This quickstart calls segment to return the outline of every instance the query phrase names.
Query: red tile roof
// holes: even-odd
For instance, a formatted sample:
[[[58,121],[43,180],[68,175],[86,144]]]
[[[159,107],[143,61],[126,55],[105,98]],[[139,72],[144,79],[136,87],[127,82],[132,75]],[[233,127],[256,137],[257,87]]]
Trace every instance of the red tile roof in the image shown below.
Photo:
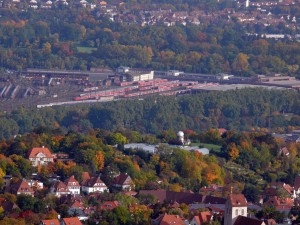
[[[184,221],[177,215],[170,215],[164,214],[160,216],[156,219],[154,220],[156,221],[160,224],[158,225],[168,225],[172,224],[177,225],[185,225]]]
[[[50,220],[42,220],[42,224],[45,225],[60,225],[60,221],[57,219],[52,219]]]
[[[82,224],[78,218],[76,217],[72,217],[70,218],[64,218],[62,219],[64,224],[65,225],[82,225]]]
[[[107,201],[103,203],[100,208],[103,210],[111,210],[119,206],[119,202],[117,201]]]
[[[220,134],[221,135],[222,135],[227,132],[227,130],[223,128],[219,128],[218,130]]]
[[[46,155],[47,158],[53,158],[53,157],[49,149],[44,147],[40,148],[40,147],[38,148],[33,148],[29,151],[28,156],[30,158],[36,158],[36,155],[39,153],[44,153],[42,154]]]
[[[83,209],[84,208],[81,202],[77,201],[73,202],[70,206],[70,208],[78,208]]]
[[[69,190],[66,184],[60,181],[61,182],[58,182],[53,185],[55,193],[56,192],[69,192]]]
[[[74,186],[72,187],[76,186],[80,186],[78,181],[75,179],[73,175],[72,176],[68,178],[65,182],[66,185],[69,186]],[[73,184],[74,183],[76,184]]]
[[[21,179],[20,180],[16,182],[17,183],[11,185],[10,189],[11,193],[15,194],[20,193],[28,193],[30,192],[33,196],[34,192],[33,189],[29,186],[27,182]]]
[[[199,215],[200,224],[207,222],[208,222],[210,221],[212,217],[212,213],[208,211],[204,212],[200,212]]]
[[[272,197],[271,197],[263,204],[270,206],[272,206],[282,208],[286,208],[288,206],[290,207],[294,205],[294,201],[290,198],[279,198],[276,196]]]
[[[229,200],[232,206],[247,206],[247,201],[244,195],[242,194],[232,194],[229,196]]]

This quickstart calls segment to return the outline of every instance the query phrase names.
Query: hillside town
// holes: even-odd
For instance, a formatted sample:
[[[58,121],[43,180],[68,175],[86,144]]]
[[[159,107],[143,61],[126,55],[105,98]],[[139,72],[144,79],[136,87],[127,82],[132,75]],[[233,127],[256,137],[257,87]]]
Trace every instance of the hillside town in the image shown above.
[[[26,224],[61,225],[105,224],[101,215],[112,211],[119,216],[117,224],[124,220],[118,210],[127,209],[134,224],[149,224],[156,225],[173,224],[192,225],[215,224],[234,225],[259,224],[263,225],[288,224],[297,224],[300,199],[300,175],[296,177],[290,185],[283,182],[269,182],[260,193],[246,193],[253,201],[246,199],[245,195],[240,193],[239,188],[235,183],[229,183],[225,186],[217,183],[212,183],[207,186],[203,186],[196,192],[186,189],[175,188],[161,189],[162,180],[155,181],[146,189],[137,188],[133,179],[125,172],[116,172],[104,167],[98,172],[92,173],[84,171],[75,175],[62,177],[54,173],[45,172],[59,165],[65,165],[64,168],[74,165],[76,160],[65,153],[55,153],[50,149],[44,146],[30,148],[25,155],[23,160],[28,160],[30,166],[35,172],[25,177],[8,174],[3,176],[3,187],[0,201],[1,217],[15,219],[21,225],[20,219],[25,219]],[[126,154],[132,150],[144,152],[159,156],[164,153],[158,148],[155,152],[144,149],[142,144],[127,144]],[[183,131],[178,131],[177,136],[178,145],[188,147],[192,142],[185,136]],[[279,157],[290,158],[290,147],[282,147],[278,153]],[[194,151],[201,155],[203,151],[196,148],[189,149],[184,148],[179,151]],[[226,135],[229,131],[222,128],[217,131],[221,135]],[[33,198],[43,202],[34,202]],[[114,146],[116,152],[120,147]],[[290,138],[285,144],[291,143]],[[170,148],[178,148],[174,145]]]

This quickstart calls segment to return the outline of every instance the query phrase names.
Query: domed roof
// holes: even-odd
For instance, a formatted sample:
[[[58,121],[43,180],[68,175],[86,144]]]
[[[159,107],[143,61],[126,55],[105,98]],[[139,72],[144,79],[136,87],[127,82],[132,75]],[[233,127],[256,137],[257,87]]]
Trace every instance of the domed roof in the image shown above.
[[[184,132],[183,131],[179,131],[177,134],[177,136],[182,137],[184,136]]]

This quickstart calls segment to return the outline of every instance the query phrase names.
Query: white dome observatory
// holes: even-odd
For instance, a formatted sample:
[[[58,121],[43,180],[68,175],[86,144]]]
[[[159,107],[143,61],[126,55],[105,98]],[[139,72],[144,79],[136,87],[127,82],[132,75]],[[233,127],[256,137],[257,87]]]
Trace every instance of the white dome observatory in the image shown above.
[[[184,132],[183,131],[179,131],[177,134],[177,136],[179,140],[183,145],[184,143]]]

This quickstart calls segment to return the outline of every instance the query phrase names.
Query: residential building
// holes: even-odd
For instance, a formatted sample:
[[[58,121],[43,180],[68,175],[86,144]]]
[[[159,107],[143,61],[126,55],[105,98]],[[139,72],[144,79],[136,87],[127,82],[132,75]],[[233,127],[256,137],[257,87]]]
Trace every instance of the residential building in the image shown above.
[[[202,225],[204,223],[209,223],[212,219],[212,213],[208,211],[204,211],[206,212],[199,212],[199,215],[194,216],[191,222],[190,221],[190,225]]]
[[[113,182],[113,186],[117,188],[119,188],[123,190],[131,190],[133,186],[134,185],[132,180],[130,176],[126,173],[122,173],[120,174],[114,178]]]
[[[239,216],[247,216],[247,201],[244,195],[242,194],[230,194],[225,206],[224,225],[233,225],[238,217]]]
[[[185,225],[185,224],[181,217],[177,215],[173,215],[163,214],[161,215],[157,218],[153,220],[152,220],[151,224],[154,225],[163,225],[172,224],[181,225]]]
[[[108,189],[104,182],[98,177],[93,177],[89,179],[82,182],[82,191],[87,193],[88,194],[92,193],[93,192],[101,192],[108,191]]]
[[[69,218],[63,218],[61,222],[61,225],[82,225],[82,223],[80,221],[77,217],[73,217]]]
[[[102,209],[100,210],[111,210],[119,206],[119,202],[117,201],[107,201],[103,203],[100,208]]]
[[[236,219],[234,224],[232,225],[267,225],[263,222],[265,221],[261,221],[257,219],[251,218],[245,216],[241,216],[239,215]]]
[[[32,164],[32,166],[36,167],[39,165],[46,165],[53,162],[53,157],[49,149],[44,147],[40,148],[33,148],[29,151],[28,156],[28,157]]]
[[[19,180],[15,183],[11,183],[10,187],[9,188],[9,192],[13,194],[20,195],[20,194],[29,195],[33,197],[34,197],[34,192],[33,190],[28,184],[25,180],[19,179],[21,180]]]
[[[71,193],[71,194],[75,195],[79,195],[80,193],[80,185],[78,181],[73,177],[75,176],[72,176],[66,180],[65,183],[67,186],[67,187]]]
[[[60,225],[60,221],[57,219],[53,219],[49,220],[42,220],[40,225]]]
[[[66,184],[60,181],[55,183],[50,187],[50,193],[53,194],[58,197],[62,197],[60,196],[71,194],[71,193]]]

